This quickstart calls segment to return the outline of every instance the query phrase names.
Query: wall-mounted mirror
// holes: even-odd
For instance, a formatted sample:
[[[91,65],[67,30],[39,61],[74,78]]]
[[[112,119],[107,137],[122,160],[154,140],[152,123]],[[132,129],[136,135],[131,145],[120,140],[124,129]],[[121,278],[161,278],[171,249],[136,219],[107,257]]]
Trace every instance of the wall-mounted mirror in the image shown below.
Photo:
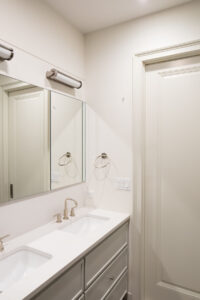
[[[83,102],[73,98],[28,84],[0,74],[0,203],[46,192],[58,188],[82,182],[84,179],[85,168],[84,167],[84,106]]]
[[[58,93],[52,92],[51,95],[51,189],[61,188],[67,184],[71,185],[82,181],[83,175],[83,129],[83,102],[74,99]]]

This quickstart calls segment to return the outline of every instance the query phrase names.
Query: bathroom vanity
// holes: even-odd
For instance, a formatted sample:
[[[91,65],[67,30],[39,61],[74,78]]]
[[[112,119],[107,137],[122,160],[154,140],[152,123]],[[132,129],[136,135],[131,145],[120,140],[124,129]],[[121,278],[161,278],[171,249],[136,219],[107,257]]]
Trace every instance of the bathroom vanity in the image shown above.
[[[78,202],[68,197],[65,201],[64,215],[58,212],[52,222],[37,228],[13,239],[6,243],[6,239],[10,232],[3,233],[0,237],[0,300],[96,300],[104,299],[123,300],[127,293],[128,271],[128,241],[129,215],[110,211],[99,210],[83,207],[77,210]],[[80,99],[75,98],[74,93],[70,96],[61,91],[39,87],[5,75],[0,74],[0,115],[1,119],[0,150],[0,204],[47,192],[79,183],[85,182],[85,145],[86,141],[85,132],[85,103]],[[67,200],[72,200],[76,206],[71,207],[70,219],[68,213]],[[106,153],[102,153],[102,158],[107,159]]]
[[[127,292],[127,280],[128,258],[128,252],[127,248],[128,244],[128,223],[126,223],[100,243],[77,263],[61,275],[51,284],[39,294],[31,299],[40,300],[47,300],[56,299],[58,300],[84,299],[84,293],[86,300],[102,299],[123,299],[123,297]],[[117,298],[113,297],[117,292]],[[115,290],[111,291],[114,286]]]
[[[60,224],[54,222],[37,229],[20,237],[16,238],[14,242],[7,245],[4,257],[8,256],[10,251],[14,251],[14,248],[27,247],[33,251],[40,251],[41,254],[49,255],[48,260],[40,266],[28,274],[23,276],[19,281],[8,287],[0,294],[0,299],[12,299],[12,295],[16,295],[15,300],[21,299],[38,300],[96,300],[101,299],[112,300],[122,300],[127,295],[128,275],[128,239],[129,219],[129,215],[108,211],[83,208],[78,210],[78,216],[65,221]],[[0,263],[2,259],[0,255]],[[0,280],[0,287],[2,285]]]

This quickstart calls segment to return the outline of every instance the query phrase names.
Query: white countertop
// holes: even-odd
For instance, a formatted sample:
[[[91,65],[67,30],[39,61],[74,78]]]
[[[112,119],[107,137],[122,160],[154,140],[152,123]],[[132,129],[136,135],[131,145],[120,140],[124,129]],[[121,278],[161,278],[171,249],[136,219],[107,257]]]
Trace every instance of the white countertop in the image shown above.
[[[98,209],[95,210],[90,208],[85,208],[76,209],[76,216],[60,223],[52,222],[28,232],[6,243],[4,252],[0,254],[0,258],[7,255],[12,251],[23,246],[27,246],[46,253],[52,256],[48,261],[17,282],[11,287],[0,294],[0,300],[22,300],[29,296],[37,289],[37,292],[54,277],[58,275],[67,269],[82,257],[98,243],[123,223],[129,219],[129,215],[127,214],[120,213]],[[83,236],[70,233],[59,230],[63,225],[69,224],[83,216],[88,214],[109,218],[106,222],[95,231]]]

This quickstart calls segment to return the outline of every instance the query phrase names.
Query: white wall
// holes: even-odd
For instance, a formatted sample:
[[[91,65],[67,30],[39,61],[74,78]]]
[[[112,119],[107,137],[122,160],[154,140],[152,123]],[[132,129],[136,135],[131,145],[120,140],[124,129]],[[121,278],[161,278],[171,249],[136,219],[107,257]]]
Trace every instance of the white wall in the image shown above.
[[[84,71],[84,38],[82,34],[73,27],[63,18],[54,11],[42,1],[38,0],[0,0],[0,39],[7,41],[12,44],[53,64],[76,76],[83,77]]]
[[[134,53],[151,50],[189,41],[200,39],[200,20],[199,16],[200,8],[200,1],[197,0],[185,5],[174,8],[169,10],[115,26],[86,35],[86,55],[87,101],[90,106],[90,110],[87,117],[88,118],[89,144],[88,158],[90,171],[92,173],[92,165],[95,155],[104,151],[108,152],[117,167],[120,171],[118,176],[132,176],[132,108],[132,89],[134,89],[134,82],[132,82],[132,60]],[[123,211],[131,212],[133,201],[132,192],[128,192],[118,191],[113,188],[113,184],[111,180],[107,180],[105,184],[95,182],[90,179],[89,187],[92,191],[94,186],[101,186],[101,189],[96,189],[93,196],[96,206]],[[134,280],[132,276],[130,281]]]
[[[131,176],[132,168],[132,143],[131,139],[132,119],[132,88],[134,88],[134,83],[132,83],[132,60],[134,53],[150,50],[197,39],[200,39],[200,20],[199,16],[200,8],[200,1],[195,1],[188,4],[153,15],[89,34],[86,37],[86,54],[87,102],[90,106],[90,111],[88,117],[90,135],[89,140],[89,153],[88,162],[93,161],[95,154],[105,151],[108,152],[120,171],[119,176]],[[105,207],[110,207],[120,210],[129,210],[131,206],[126,203],[132,201],[131,192],[114,191],[110,184],[102,197],[98,198],[97,205]]]
[[[58,68],[81,79],[84,79],[84,37],[61,17],[51,10],[48,6],[37,0],[0,0],[0,43],[6,44],[14,47],[15,53],[14,59],[9,62],[0,62],[0,73],[43,87],[54,88],[68,93],[73,96],[83,99],[84,95],[83,89],[74,93],[71,89],[58,84],[49,82],[45,77],[46,71],[54,67]],[[0,207],[0,236],[9,233],[13,237],[40,225],[52,220],[52,216],[57,212],[61,212],[64,206],[64,199],[67,197],[75,197],[79,202],[80,207],[83,203],[85,186],[83,184],[57,191],[10,204],[6,204]]]

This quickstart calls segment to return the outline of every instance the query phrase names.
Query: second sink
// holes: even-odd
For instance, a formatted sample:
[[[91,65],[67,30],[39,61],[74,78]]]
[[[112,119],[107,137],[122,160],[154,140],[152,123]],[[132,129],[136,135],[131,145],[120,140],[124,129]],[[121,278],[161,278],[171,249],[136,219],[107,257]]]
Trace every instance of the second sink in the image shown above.
[[[81,217],[81,218],[75,221],[70,224],[63,226],[65,227],[60,228],[60,230],[74,234],[82,235],[88,234],[94,232],[102,225],[110,219],[108,218],[107,218],[96,216],[92,216],[88,215],[88,216]]]

